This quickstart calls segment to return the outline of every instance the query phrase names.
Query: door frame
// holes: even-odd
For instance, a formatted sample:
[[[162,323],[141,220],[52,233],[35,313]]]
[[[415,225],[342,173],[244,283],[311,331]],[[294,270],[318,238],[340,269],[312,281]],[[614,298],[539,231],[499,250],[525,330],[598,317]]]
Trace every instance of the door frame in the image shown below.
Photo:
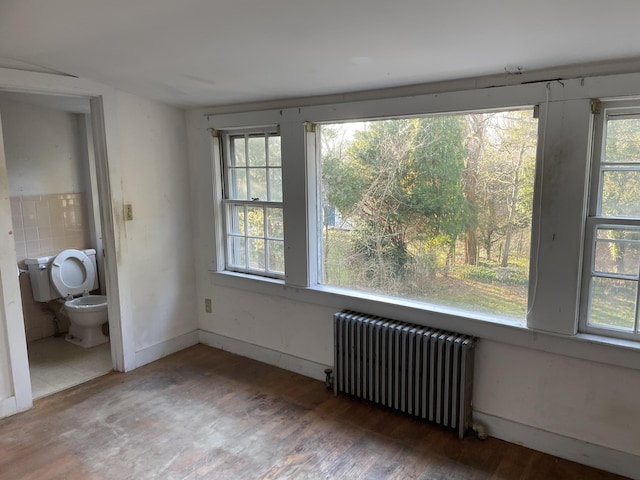
[[[122,301],[127,302],[127,295],[121,295],[120,280],[118,273],[119,239],[124,234],[121,215],[117,215],[123,204],[122,183],[116,178],[112,178],[112,171],[118,171],[117,106],[117,94],[114,89],[98,83],[73,77],[0,68],[0,90],[38,94],[84,97],[89,99],[91,107],[91,119],[104,253],[105,286],[108,299],[108,309],[111,344],[111,354],[114,370],[124,372],[135,368],[135,349],[130,318],[123,311]],[[10,231],[9,235],[0,235],[0,323],[0,327],[5,329],[13,396],[0,400],[0,418],[30,408],[33,403],[22,308],[16,262],[15,245],[11,231],[12,227],[5,156],[0,124],[0,193],[0,231]]]

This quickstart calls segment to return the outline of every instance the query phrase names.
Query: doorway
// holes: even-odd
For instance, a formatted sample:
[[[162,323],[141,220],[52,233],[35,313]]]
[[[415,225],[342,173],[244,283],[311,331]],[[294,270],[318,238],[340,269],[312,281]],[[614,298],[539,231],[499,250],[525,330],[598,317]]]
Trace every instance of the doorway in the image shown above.
[[[19,292],[22,303],[23,336],[12,334],[8,324],[7,340],[15,385],[16,371],[25,370],[20,353],[22,343],[26,343],[30,384],[29,400],[17,402],[17,410],[30,407],[30,401],[83,382],[112,370],[119,363],[117,355],[123,346],[105,344],[88,350],[64,341],[68,320],[58,301],[38,302],[34,300],[25,259],[53,255],[69,248],[95,250],[100,293],[108,295],[103,254],[103,233],[100,203],[105,200],[110,204],[109,192],[99,188],[97,160],[103,162],[102,169],[106,173],[106,157],[100,159],[100,148],[95,149],[93,137],[95,119],[103,112],[92,111],[90,98],[36,93],[0,92],[0,117],[3,121],[0,133],[4,140],[2,170],[1,175],[7,179],[10,210],[9,222],[13,234],[15,250],[14,265],[17,265]],[[119,331],[119,317],[110,315],[109,324],[115,323],[115,328],[105,325],[105,333],[111,330]],[[2,294],[6,306],[9,296],[4,288]],[[14,328],[17,321],[13,314]],[[16,385],[16,399],[19,393]]]

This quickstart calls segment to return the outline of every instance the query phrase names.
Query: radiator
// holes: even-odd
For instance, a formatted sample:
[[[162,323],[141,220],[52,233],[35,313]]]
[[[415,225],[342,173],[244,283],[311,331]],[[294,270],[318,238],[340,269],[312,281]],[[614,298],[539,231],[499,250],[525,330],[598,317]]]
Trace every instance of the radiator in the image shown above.
[[[458,431],[459,438],[463,438],[466,429],[471,426],[471,409],[473,374],[473,357],[474,341],[472,337],[351,311],[344,311],[334,314],[335,363],[334,384],[334,394],[345,393],[404,412]]]

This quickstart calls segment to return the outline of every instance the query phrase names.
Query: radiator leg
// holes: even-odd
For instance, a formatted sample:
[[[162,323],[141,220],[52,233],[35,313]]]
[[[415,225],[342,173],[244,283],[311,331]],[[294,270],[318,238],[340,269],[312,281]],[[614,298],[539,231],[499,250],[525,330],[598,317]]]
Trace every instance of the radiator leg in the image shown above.
[[[325,376],[325,385],[328,390],[334,389],[333,388],[333,374],[332,369],[328,368],[324,370]]]

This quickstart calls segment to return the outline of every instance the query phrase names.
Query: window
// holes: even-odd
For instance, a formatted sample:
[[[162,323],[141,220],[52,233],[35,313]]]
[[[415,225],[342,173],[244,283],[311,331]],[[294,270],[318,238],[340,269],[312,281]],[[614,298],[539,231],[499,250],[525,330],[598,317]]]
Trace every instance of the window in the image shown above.
[[[225,229],[226,243],[226,266],[227,270],[257,274],[280,279],[284,274],[284,245],[282,191],[282,173],[280,136],[274,131],[268,130],[261,132],[252,131],[240,133],[232,132],[223,134],[223,156]]]
[[[533,190],[537,141],[537,122],[531,109],[433,116],[321,125],[320,140],[322,182],[322,270],[320,283],[328,285],[451,307],[524,321],[527,311]]]
[[[579,79],[365,100],[346,95],[344,102],[262,110],[207,114],[205,122],[212,135],[212,215],[202,218],[211,223],[210,266],[212,284],[323,308],[347,308],[555,353],[637,367],[640,244],[640,142],[640,73],[595,81]],[[602,115],[592,114],[592,96],[607,96]]]
[[[585,331],[627,338],[638,338],[639,325],[640,237],[640,105],[626,105],[612,103],[603,105],[602,113],[596,117],[591,198],[587,227],[585,287],[582,326]]]

